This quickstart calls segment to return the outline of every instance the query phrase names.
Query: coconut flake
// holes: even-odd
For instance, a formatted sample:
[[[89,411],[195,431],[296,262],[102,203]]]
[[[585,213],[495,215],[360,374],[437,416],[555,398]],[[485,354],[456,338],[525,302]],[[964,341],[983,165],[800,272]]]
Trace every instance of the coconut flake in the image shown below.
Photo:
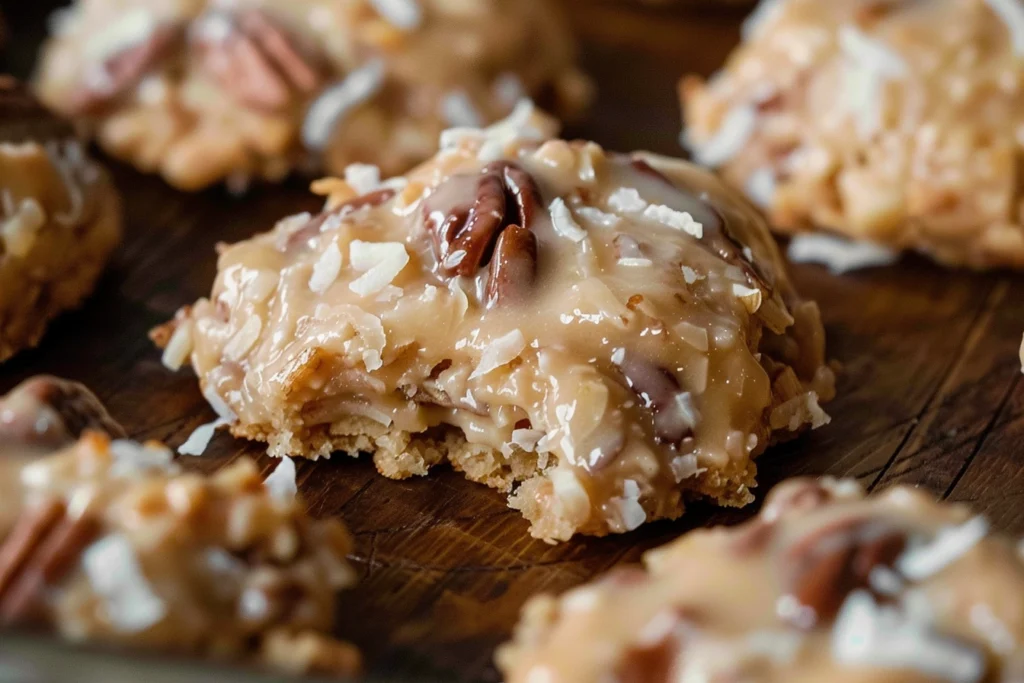
[[[677,335],[685,342],[697,350],[703,352],[707,352],[709,348],[709,337],[706,329],[688,322],[684,321],[673,328]]]
[[[228,341],[223,350],[223,356],[228,360],[239,363],[258,341],[262,328],[262,319],[257,315],[251,315],[234,336]]]
[[[940,529],[930,543],[909,548],[897,560],[895,568],[911,580],[923,580],[939,572],[968,552],[988,534],[989,525],[985,517],[977,516],[960,525]]]
[[[271,474],[264,480],[264,486],[270,497],[282,503],[290,503],[294,501],[297,494],[296,467],[294,460],[290,457],[284,456],[281,461]]]
[[[410,261],[404,244],[397,242],[374,243],[355,240],[350,244],[350,262],[355,270],[363,272],[361,276],[349,284],[349,289],[362,296],[368,296],[380,292],[391,283]]]
[[[615,190],[608,198],[608,206],[619,213],[641,213],[648,207],[648,203],[643,199],[635,188],[622,187]]]
[[[673,458],[670,463],[670,467],[676,483],[695,477],[706,471],[706,468],[702,468],[698,466],[698,460],[696,454],[691,453]]]
[[[349,185],[360,195],[365,195],[378,189],[381,185],[381,179],[380,170],[376,165],[359,163],[348,164],[344,171],[344,180]]]
[[[507,145],[517,140],[541,140],[547,137],[546,131],[542,130],[543,124],[532,101],[528,99],[521,99],[506,118],[482,130],[470,127],[458,127],[445,130],[441,133],[439,145],[442,150],[449,150],[457,147],[467,140],[479,140],[482,144],[478,156],[482,160],[495,155],[500,156]]]
[[[462,89],[458,89],[449,92],[442,97],[440,102],[441,114],[444,119],[451,127],[478,128],[483,125],[483,119],[466,91]]]
[[[838,29],[838,41],[843,53],[859,66],[877,74],[882,78],[899,79],[909,75],[910,70],[903,58],[884,43],[869,36],[856,26],[852,24],[845,24]]]
[[[526,341],[521,331],[517,328],[503,336],[490,342],[485,349],[477,366],[468,379],[473,379],[483,376],[502,366],[507,364],[519,356],[526,347]]]
[[[1024,338],[1022,338],[1022,342],[1019,351],[1019,359],[1021,363],[1022,367],[1022,373],[1024,373]]]
[[[218,418],[217,420],[197,427],[188,438],[178,449],[178,453],[182,455],[195,456],[200,456],[204,454],[210,443],[217,429],[230,423],[230,421],[224,418]]]
[[[755,205],[762,209],[766,209],[771,207],[773,203],[776,189],[776,175],[773,169],[769,167],[761,167],[748,176],[745,186],[745,191],[748,196]]]
[[[422,22],[423,16],[422,10],[417,0],[370,0],[371,4],[380,16],[386,20],[392,25],[404,31],[411,31],[419,27]]]
[[[375,59],[349,73],[343,80],[325,89],[307,110],[301,133],[303,143],[309,150],[320,151],[326,148],[335,129],[340,121],[347,113],[375,96],[383,84],[385,77],[385,65],[382,59]]]
[[[649,205],[643,211],[643,215],[646,219],[658,222],[669,227],[682,231],[698,239],[703,237],[703,225],[695,220],[690,213],[675,210],[665,205]]]
[[[545,432],[541,430],[531,429],[514,429],[511,435],[511,443],[517,446],[522,450],[526,452],[534,452],[540,439],[545,436]]]
[[[700,274],[694,269],[684,265],[681,268],[686,284],[691,285],[697,282],[697,281],[705,279],[705,276]]]
[[[337,279],[341,271],[343,260],[343,256],[336,242],[331,242],[327,246],[314,265],[308,284],[311,291],[317,294],[324,294]]]
[[[113,440],[110,445],[109,449],[114,461],[110,469],[111,477],[127,477],[151,471],[173,473],[178,470],[173,461],[173,453],[164,446],[154,443],[141,444],[128,440]]]
[[[515,106],[517,102],[527,97],[526,90],[519,76],[513,72],[505,72],[497,77],[492,86],[493,91],[498,101],[505,106],[510,108]]]
[[[623,485],[623,496],[612,499],[619,509],[623,524],[627,531],[631,531],[642,525],[647,520],[647,513],[639,502],[640,490],[636,481],[627,478]]]
[[[744,147],[756,131],[758,120],[758,112],[755,106],[748,104],[736,105],[726,114],[715,133],[706,141],[698,143],[688,138],[688,147],[692,150],[697,161],[701,164],[713,168],[721,166],[735,157]]]
[[[740,299],[746,309],[751,313],[756,313],[760,308],[762,301],[762,292],[757,288],[752,288],[735,282],[732,286],[733,295]]]
[[[761,32],[769,23],[781,15],[782,4],[782,0],[761,0],[758,5],[744,21],[741,27],[741,36],[744,41],[749,41],[757,34]]]
[[[1018,56],[1024,56],[1024,7],[1019,0],[985,0],[990,8],[1002,20],[1010,34],[1014,52]]]
[[[122,534],[112,534],[94,543],[84,551],[82,561],[86,575],[95,593],[102,599],[106,618],[118,630],[129,633],[141,632],[161,621],[167,614],[165,603],[154,593],[143,572],[130,539]]]
[[[841,274],[861,269],[894,264],[899,258],[899,252],[868,242],[854,242],[825,234],[800,234],[792,238],[787,250],[788,259],[794,263],[811,263],[825,265],[832,274]]]
[[[85,46],[84,57],[87,62],[103,63],[113,56],[148,40],[157,27],[156,17],[150,9],[140,7],[120,14],[116,20],[107,23],[98,31],[90,36]]]
[[[175,372],[181,369],[191,355],[193,348],[193,336],[194,322],[189,318],[184,318],[178,323],[161,356],[161,361],[164,367]]]
[[[587,221],[598,226],[608,228],[616,227],[621,222],[621,218],[617,215],[605,212],[595,207],[583,206],[575,208],[575,213]]]
[[[894,606],[878,606],[868,591],[858,590],[849,595],[837,616],[831,639],[831,652],[836,661],[849,666],[861,666],[886,669],[910,669],[923,675],[954,683],[977,683],[985,673],[985,660],[983,652],[935,634],[929,624]]]
[[[559,235],[574,242],[578,243],[586,239],[587,234],[574,219],[568,207],[562,198],[555,198],[549,206],[549,210],[555,232]]]
[[[202,394],[216,414],[230,423],[237,421],[237,416],[234,412],[211,384],[207,383],[202,388]]]

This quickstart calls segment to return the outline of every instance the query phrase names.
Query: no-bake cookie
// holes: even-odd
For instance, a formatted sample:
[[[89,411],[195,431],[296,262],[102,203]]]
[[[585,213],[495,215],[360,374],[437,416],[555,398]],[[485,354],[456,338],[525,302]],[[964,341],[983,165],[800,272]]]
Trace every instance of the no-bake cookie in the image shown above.
[[[440,154],[399,181],[378,185],[376,171],[349,169],[348,178],[320,181],[315,188],[330,195],[324,212],[286,217],[272,231],[222,250],[214,291],[156,334],[172,369],[190,360],[211,403],[236,436],[268,442],[271,455],[327,456],[335,451],[372,452],[379,472],[394,479],[422,474],[445,459],[471,479],[510,493],[510,503],[532,521],[532,534],[548,540],[631,530],[647,520],[679,516],[688,500],[702,496],[730,506],[749,503],[755,474],[754,459],[772,442],[829,421],[819,404],[833,395],[833,375],[825,364],[823,332],[817,307],[795,296],[775,245],[758,213],[708,174],[684,162],[643,154],[609,154],[593,143],[543,140],[543,123],[524,102],[513,117],[486,130],[449,131]]]
[[[67,124],[47,114],[15,80],[0,75],[0,361],[39,342],[50,320],[61,312],[75,307],[90,294],[121,234],[121,206],[118,193],[105,172],[90,160]]]
[[[854,482],[795,480],[775,488],[759,516],[738,527],[694,531],[644,557],[645,567],[620,568],[559,598],[538,595],[527,604],[513,641],[499,650],[497,659],[508,683],[686,682],[803,683],[1010,683],[1024,675],[1024,557],[1018,542],[990,531],[985,518],[972,516],[967,507],[939,504],[923,492],[901,486],[867,498]]]
[[[943,263],[975,267],[1024,266],[1024,209],[1021,177],[1024,71],[1024,7],[1017,0],[828,0],[765,0],[744,27],[744,40],[722,70],[706,82],[696,77],[685,78],[681,87],[686,123],[684,139],[698,161],[713,167],[765,209],[773,225],[785,233],[824,228],[893,248],[920,251]]]
[[[277,181],[292,170],[323,168],[337,174],[352,162],[374,163],[387,175],[400,173],[433,154],[440,131],[453,126],[480,126],[506,116],[520,97],[533,97],[557,114],[572,114],[588,99],[589,83],[573,66],[574,44],[551,0],[348,0],[175,0],[76,2],[55,17],[53,37],[44,49],[36,86],[46,104],[82,122],[106,150],[146,171],[160,172],[175,187],[192,190],[227,179],[232,186],[242,186],[254,177]]]
[[[312,521],[295,496],[294,464],[285,460],[265,483],[253,462],[244,459],[209,477],[181,472],[170,450],[156,443],[139,444],[95,431],[97,427],[120,433],[98,402],[82,386],[41,377],[0,401],[0,627],[46,627],[73,641],[89,641],[182,654],[253,661],[291,672],[315,672],[350,675],[360,668],[357,649],[330,636],[337,604],[336,592],[354,583],[355,574],[345,558],[353,544],[340,521]],[[34,424],[50,426],[38,431],[19,427]],[[73,434],[86,429],[77,442]]]

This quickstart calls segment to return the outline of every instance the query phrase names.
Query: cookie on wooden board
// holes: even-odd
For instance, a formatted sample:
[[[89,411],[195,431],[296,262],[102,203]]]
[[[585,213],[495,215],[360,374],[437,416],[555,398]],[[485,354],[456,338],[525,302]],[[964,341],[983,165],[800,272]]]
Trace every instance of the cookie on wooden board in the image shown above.
[[[990,531],[985,518],[973,516],[966,506],[937,503],[927,493],[901,486],[867,498],[855,481],[792,480],[774,489],[759,516],[739,527],[696,530],[644,556],[644,567],[621,567],[558,598],[548,595],[533,597],[524,608],[513,641],[498,650],[497,661],[508,683],[565,683],[699,681],[878,683],[952,683],[1016,681],[1024,672],[1024,600],[1024,558],[1017,540]]]
[[[975,267],[1024,267],[1024,211],[1021,176],[1024,70],[1024,6],[1014,0],[937,0],[927,3],[890,0],[765,0],[744,27],[742,43],[718,74],[709,79],[685,78],[681,87],[686,123],[684,138],[697,160],[713,168],[765,209],[774,227],[786,233],[822,228],[897,250],[917,250],[945,264]]]
[[[628,531],[649,520],[678,517],[689,500],[707,498],[726,505],[746,505],[756,481],[754,459],[772,443],[829,421],[819,404],[833,395],[833,374],[825,364],[824,335],[817,306],[797,297],[761,215],[709,174],[686,163],[652,155],[608,153],[594,143],[548,139],[548,124],[524,101],[510,118],[484,130],[455,129],[442,136],[442,152],[407,176],[382,181],[376,167],[350,166],[343,179],[328,179],[314,186],[330,196],[323,212],[286,217],[271,230],[223,250],[213,291],[155,334],[171,368],[191,363],[208,400],[234,435],[267,442],[271,454],[321,458],[335,451],[372,452],[379,472],[394,479],[423,474],[445,460],[474,480],[511,494],[508,502],[532,522],[532,534],[550,541]]]
[[[355,647],[332,638],[338,591],[354,583],[355,573],[345,558],[353,544],[345,527],[337,520],[312,521],[295,494],[295,469],[292,461],[283,461],[264,483],[256,464],[243,458],[210,477],[183,472],[170,450],[155,442],[141,444],[114,436],[124,435],[95,398],[83,386],[43,376],[32,380],[0,400],[0,627],[44,627],[72,640],[258,663],[292,673],[312,672],[350,675],[358,671],[361,659]],[[47,427],[38,431],[20,428],[31,423]]]
[[[47,113],[18,82],[9,76],[0,76],[0,362],[39,342],[50,320],[60,313],[79,305],[91,292],[121,235],[122,224],[120,196],[106,173],[91,160],[67,123]]]
[[[44,48],[36,86],[45,103],[90,127],[104,149],[146,171],[161,173],[175,187],[192,190],[227,180],[232,187],[242,187],[252,179],[279,180],[293,170],[325,169],[336,174],[352,161],[374,163],[390,174],[403,172],[435,152],[437,135],[450,126],[480,126],[505,116],[520,97],[533,96],[557,113],[570,115],[588,100],[589,84],[574,67],[574,44],[551,0],[471,0],[454,3],[441,0],[274,0],[192,0],[172,3],[140,0],[127,1],[78,2],[60,13],[51,40]]]

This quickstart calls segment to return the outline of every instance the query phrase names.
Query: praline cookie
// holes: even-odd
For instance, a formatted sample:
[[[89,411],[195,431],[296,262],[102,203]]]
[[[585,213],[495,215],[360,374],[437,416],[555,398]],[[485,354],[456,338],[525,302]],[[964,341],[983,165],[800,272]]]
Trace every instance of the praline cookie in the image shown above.
[[[773,225],[785,233],[823,228],[899,250],[918,250],[947,265],[1024,267],[1024,207],[1020,200],[1021,125],[1024,121],[1024,8],[1014,0],[936,0],[929,2],[886,0],[766,0],[745,27],[743,42],[721,71],[706,82],[693,76],[684,80],[681,89],[686,121],[685,140],[699,161],[715,168],[766,210]]]
[[[105,172],[90,160],[68,125],[46,113],[11,77],[0,76],[0,362],[39,342],[51,318],[80,304],[91,292],[121,235],[121,207],[119,195]]]
[[[188,655],[238,659],[290,671],[351,675],[360,668],[357,649],[330,636],[337,606],[336,592],[354,583],[355,574],[345,558],[353,543],[340,521],[312,521],[295,495],[294,463],[284,460],[264,483],[255,464],[245,459],[211,476],[183,473],[166,447],[114,439],[92,427],[118,428],[84,387],[40,377],[0,402],[0,626],[44,626],[73,641],[89,641]],[[34,424],[55,427],[43,430],[8,429],[4,426]],[[79,439],[73,433],[88,427]]]
[[[995,683],[1018,680],[1024,671],[1024,561],[1018,541],[990,531],[984,518],[972,516],[967,507],[937,503],[922,491],[901,486],[867,498],[853,481],[793,480],[772,491],[760,516],[738,527],[697,530],[644,556],[645,567],[620,568],[559,598],[545,595],[532,598],[525,608],[513,641],[499,650],[497,659],[508,683],[562,683],[702,681],[880,683]]]
[[[796,296],[760,214],[707,173],[683,162],[646,154],[611,154],[593,143],[546,140],[527,102],[512,117],[486,130],[456,130],[443,136],[441,153],[402,179],[378,186],[376,172],[349,169],[358,185],[331,179],[316,185],[330,196],[324,212],[286,217],[273,230],[223,250],[213,291],[159,332],[171,368],[189,360],[208,399],[235,435],[267,442],[271,454],[323,458],[335,451],[372,452],[380,473],[396,479],[421,474],[445,459],[470,478],[511,494],[509,503],[532,522],[532,534],[548,540],[630,531],[647,520],[678,517],[689,499],[706,498],[731,506],[750,502],[757,457],[772,443],[829,421],[818,403],[833,397],[833,375],[825,363],[823,332],[817,306]]]
[[[173,185],[190,191],[224,180],[241,187],[252,178],[278,180],[294,169],[325,169],[336,174],[353,162],[373,163],[391,176],[432,155],[440,131],[451,126],[480,126],[506,116],[520,97],[533,97],[557,114],[572,114],[587,100],[589,84],[574,67],[574,45],[552,0],[352,0],[193,0],[172,2],[103,0],[77,3],[60,13],[53,36],[44,50],[36,86],[46,104],[89,127],[106,150],[146,171],[161,173]]]

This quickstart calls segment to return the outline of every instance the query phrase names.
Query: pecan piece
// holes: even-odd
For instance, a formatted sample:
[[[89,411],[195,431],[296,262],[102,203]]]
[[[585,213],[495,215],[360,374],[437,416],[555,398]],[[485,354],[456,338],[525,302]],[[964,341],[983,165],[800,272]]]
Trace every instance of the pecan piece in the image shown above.
[[[487,284],[487,306],[492,307],[502,304],[524,302],[527,294],[531,291],[537,275],[537,239],[533,232],[519,225],[511,225],[500,234],[496,243]]]
[[[689,393],[683,391],[674,375],[666,369],[655,364],[629,351],[623,350],[620,359],[613,359],[625,379],[628,386],[654,414],[654,429],[656,438],[659,442],[677,445],[685,438],[692,435],[697,416]]]
[[[868,587],[870,574],[877,567],[891,566],[906,547],[906,533],[885,527],[876,522],[862,519],[845,519],[826,526],[798,542],[786,553],[786,561],[794,566],[790,594],[803,606],[811,610],[814,616],[812,623],[799,622],[798,626],[807,627],[834,618],[848,595],[855,590]]]
[[[67,516],[63,502],[51,500],[25,512],[0,549],[0,625],[10,625],[23,622],[33,616],[44,589],[60,580],[73,565],[77,557],[99,533],[100,523],[90,516],[72,518]]]
[[[751,283],[762,289],[770,296],[774,289],[765,273],[761,269],[760,265],[747,257],[742,244],[730,230],[728,222],[712,201],[707,198],[706,193],[695,191],[691,188],[680,188],[677,182],[670,178],[641,158],[633,157],[628,164],[636,171],[653,178],[678,191],[688,194],[699,201],[713,221],[710,225],[704,224],[705,231],[720,235],[723,239],[714,241],[714,250],[722,259],[741,268]]]
[[[89,114],[101,109],[136,86],[154,66],[168,56],[179,43],[184,34],[184,26],[178,23],[167,23],[158,26],[143,40],[120,51],[94,67],[86,76],[85,81],[71,96],[70,103],[71,111],[76,114]]]
[[[207,17],[204,21],[215,28],[198,32],[198,39],[203,55],[203,64],[225,89],[243,104],[260,110],[275,111],[290,106],[295,94],[308,96],[316,91],[323,82],[319,56],[315,58],[304,55],[296,39],[261,10],[248,9],[232,15],[220,13]]]
[[[13,443],[37,447],[56,448],[75,440],[86,430],[100,431],[116,438],[125,438],[125,431],[110,415],[97,397],[82,384],[47,376],[38,376],[25,381],[0,400],[0,445]]]
[[[540,195],[534,179],[524,170],[511,162],[501,161],[489,164],[483,169],[475,184],[475,196],[470,204],[464,204],[443,212],[435,211],[429,202],[425,205],[426,225],[431,235],[436,256],[441,264],[441,272],[449,278],[456,275],[471,276],[490,262],[500,234],[512,224],[530,232]],[[453,188],[467,181],[466,176],[456,176],[449,180]],[[519,238],[511,241],[520,244],[525,240]]]

